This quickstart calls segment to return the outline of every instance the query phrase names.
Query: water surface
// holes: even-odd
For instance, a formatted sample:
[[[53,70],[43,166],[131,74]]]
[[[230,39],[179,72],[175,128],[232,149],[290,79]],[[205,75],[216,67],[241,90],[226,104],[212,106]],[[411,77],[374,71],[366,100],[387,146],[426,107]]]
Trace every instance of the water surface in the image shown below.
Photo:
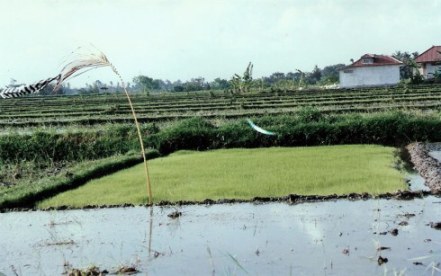
[[[0,273],[15,275],[14,271],[21,275],[59,275],[70,267],[83,268],[95,265],[113,272],[121,265],[133,265],[145,275],[323,275],[388,275],[405,270],[407,275],[430,275],[437,270],[431,267],[441,261],[441,232],[428,226],[430,222],[441,221],[441,199],[434,197],[407,201],[393,200],[366,200],[350,201],[346,200],[290,205],[284,203],[254,204],[232,204],[205,206],[161,207],[148,208],[142,207],[84,210],[12,212],[0,214]],[[181,217],[173,219],[166,215],[176,211],[183,212]],[[377,261],[380,255],[389,261],[380,266]],[[394,229],[398,229],[398,236],[391,235]],[[387,248],[379,251],[380,246]]]

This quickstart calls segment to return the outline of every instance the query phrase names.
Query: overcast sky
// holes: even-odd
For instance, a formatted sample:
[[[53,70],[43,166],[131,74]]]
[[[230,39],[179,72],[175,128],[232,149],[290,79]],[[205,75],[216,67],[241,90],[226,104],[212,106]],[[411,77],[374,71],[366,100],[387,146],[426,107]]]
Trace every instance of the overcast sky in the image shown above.
[[[311,71],[316,64],[321,68],[327,65],[342,63],[348,64],[351,58],[357,59],[365,53],[391,54],[397,50],[422,52],[433,45],[441,45],[441,1],[435,0],[272,0],[68,0],[0,0],[0,87],[8,84],[11,78],[28,83],[56,75],[71,52],[78,47],[92,44],[106,54],[118,69],[126,81],[131,81],[134,76],[142,74],[155,78],[184,81],[200,76],[210,81],[217,77],[229,79],[235,73],[242,73],[250,60],[254,65],[254,78],[277,72],[288,72],[298,70]],[[72,84],[77,85],[98,80],[118,82],[108,68],[101,68],[80,76]]]

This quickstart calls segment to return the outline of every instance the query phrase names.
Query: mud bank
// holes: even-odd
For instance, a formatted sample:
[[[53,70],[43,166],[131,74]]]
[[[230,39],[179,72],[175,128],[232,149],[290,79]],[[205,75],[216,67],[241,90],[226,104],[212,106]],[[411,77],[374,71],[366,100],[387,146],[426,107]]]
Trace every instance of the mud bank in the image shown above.
[[[441,144],[439,143],[425,144],[417,142],[419,143],[412,143],[406,147],[410,155],[411,161],[414,165],[415,168],[424,179],[426,184],[430,189],[432,193],[439,194],[441,191],[441,162],[430,154],[431,151],[439,151],[441,148]]]
[[[415,191],[398,191],[394,193],[387,193],[376,195],[365,193],[354,193],[342,195],[333,194],[329,195],[303,195],[291,194],[286,196],[276,197],[255,197],[249,200],[243,199],[217,199],[219,200],[206,199],[202,201],[178,201],[174,202],[166,201],[162,201],[153,205],[159,207],[172,206],[201,205],[234,204],[232,203],[251,203],[255,204],[274,203],[285,203],[293,205],[297,204],[343,200],[349,200],[354,201],[358,200],[381,199],[412,200],[412,199],[421,198],[431,195],[438,195],[428,191],[419,190]],[[47,211],[58,211],[84,209],[84,210],[93,209],[132,207],[147,207],[151,206],[147,204],[141,205],[127,204],[113,205],[87,205],[80,208],[69,206],[50,207],[45,209],[29,208],[25,207],[21,208],[6,208],[0,209],[0,213],[11,212],[38,211],[36,210]]]

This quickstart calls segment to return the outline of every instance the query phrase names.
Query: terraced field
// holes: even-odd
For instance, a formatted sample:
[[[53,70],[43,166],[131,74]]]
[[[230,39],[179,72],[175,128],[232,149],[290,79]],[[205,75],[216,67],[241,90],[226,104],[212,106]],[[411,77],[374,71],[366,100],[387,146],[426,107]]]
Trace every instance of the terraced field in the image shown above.
[[[253,116],[288,114],[294,114],[305,107],[313,107],[326,114],[339,113],[356,113],[377,112],[395,110],[438,110],[441,106],[441,86],[422,86],[409,88],[382,88],[338,90],[269,92],[256,94],[235,95],[226,92],[210,93],[206,92],[183,94],[185,93],[167,93],[149,96],[143,95],[133,95],[133,101],[140,122],[161,122],[198,116],[210,118],[232,119]],[[71,125],[82,126],[132,122],[131,114],[124,94],[112,94],[69,96],[58,96],[48,97],[38,96],[16,99],[8,99],[0,101],[0,127],[66,126]]]

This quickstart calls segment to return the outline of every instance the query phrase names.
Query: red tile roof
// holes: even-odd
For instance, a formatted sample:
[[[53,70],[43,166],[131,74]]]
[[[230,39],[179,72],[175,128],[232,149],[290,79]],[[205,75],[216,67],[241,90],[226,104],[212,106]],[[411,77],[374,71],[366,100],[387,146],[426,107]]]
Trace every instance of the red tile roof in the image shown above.
[[[420,63],[427,63],[441,61],[441,53],[440,55],[441,50],[441,46],[433,46],[421,54],[417,57],[416,56],[415,62]]]
[[[390,56],[382,55],[370,54],[366,54],[361,57],[361,58],[345,68],[360,67],[376,66],[393,65],[400,65],[403,63],[402,62],[395,58]],[[367,59],[365,58],[370,58],[374,61],[371,63],[363,63],[363,59]]]

